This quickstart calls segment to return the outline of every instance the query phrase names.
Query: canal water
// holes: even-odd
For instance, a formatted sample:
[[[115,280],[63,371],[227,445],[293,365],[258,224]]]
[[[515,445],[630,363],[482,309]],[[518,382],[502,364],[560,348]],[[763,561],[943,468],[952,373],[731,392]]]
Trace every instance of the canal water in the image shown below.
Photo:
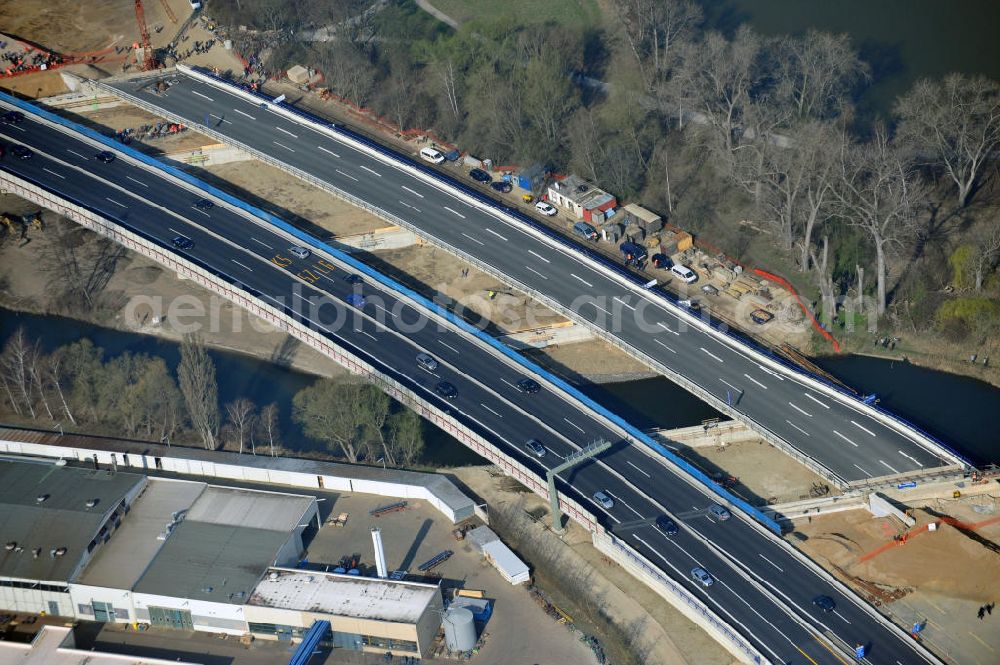
[[[1000,81],[1000,41],[997,37],[997,28],[1000,24],[1000,3],[996,0],[968,0],[954,1],[930,0],[840,0],[823,2],[818,0],[701,0],[710,28],[730,33],[744,22],[764,35],[801,34],[812,28],[828,32],[848,34],[862,57],[872,68],[873,83],[858,102],[863,115],[890,113],[895,98],[904,93],[920,77],[938,78],[950,72],[985,75]]]
[[[1000,390],[978,380],[920,368],[910,364],[860,356],[818,359],[817,363],[862,393],[878,393],[882,405],[928,431],[980,464],[1000,461],[1000,438],[992,416],[1000,412]],[[244,396],[260,406],[275,401],[279,408],[284,445],[306,451],[316,447],[291,420],[291,399],[297,391],[313,383],[315,377],[242,354],[212,350],[211,354],[216,365],[221,404]],[[640,428],[688,426],[719,415],[714,409],[662,377],[627,382],[586,386],[582,391]],[[174,371],[179,361],[179,344],[140,334],[108,329],[65,318],[19,313],[0,308],[0,345],[19,326],[24,326],[30,339],[37,339],[46,351],[85,337],[104,349],[107,358],[127,351],[161,356]],[[433,426],[425,423],[426,455],[422,461],[433,466],[455,466],[482,463],[478,456]]]

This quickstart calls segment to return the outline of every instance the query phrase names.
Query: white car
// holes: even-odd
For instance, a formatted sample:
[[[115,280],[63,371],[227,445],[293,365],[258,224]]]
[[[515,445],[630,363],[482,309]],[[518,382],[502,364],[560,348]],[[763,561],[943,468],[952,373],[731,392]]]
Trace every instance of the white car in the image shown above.
[[[439,151],[429,147],[422,148],[419,154],[422,159],[433,164],[442,164],[445,160],[445,156]]]
[[[311,253],[310,250],[300,246],[294,246],[289,248],[289,252],[298,258],[303,260],[309,257]]]
[[[599,490],[593,494],[593,499],[599,504],[608,510],[612,509],[614,506],[614,500],[603,490]]]
[[[686,266],[679,264],[675,264],[671,269],[671,273],[680,279],[685,283],[690,284],[696,282],[698,278],[694,271]]]
[[[544,201],[540,201],[535,204],[536,210],[542,214],[546,216],[552,216],[556,215],[557,211],[555,207]]]

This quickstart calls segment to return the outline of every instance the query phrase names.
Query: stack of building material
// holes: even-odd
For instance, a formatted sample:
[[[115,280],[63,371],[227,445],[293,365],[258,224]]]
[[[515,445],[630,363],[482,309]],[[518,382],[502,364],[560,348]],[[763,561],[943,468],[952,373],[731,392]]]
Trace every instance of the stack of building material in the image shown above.
[[[481,526],[468,532],[467,537],[484,555],[487,560],[493,565],[508,582],[515,585],[530,582],[530,572],[528,566],[515,555],[499,538],[489,527]]]

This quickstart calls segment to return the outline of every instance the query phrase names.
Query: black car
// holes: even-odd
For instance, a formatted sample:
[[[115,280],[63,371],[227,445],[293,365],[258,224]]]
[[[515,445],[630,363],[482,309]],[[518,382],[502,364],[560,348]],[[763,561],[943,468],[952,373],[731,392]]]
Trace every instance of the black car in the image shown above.
[[[356,274],[350,274],[345,277],[347,282],[353,285],[361,284],[363,283],[363,279],[360,275]]]
[[[540,386],[537,382],[531,379],[526,378],[518,381],[516,385],[519,391],[527,394],[531,394],[539,392]]]
[[[107,164],[111,163],[116,160],[116,155],[110,151],[101,151],[94,156],[97,160]]]
[[[7,112],[3,114],[2,118],[4,122],[14,124],[18,124],[26,119],[23,113],[19,111],[12,110]]]
[[[812,603],[824,612],[829,613],[835,609],[835,603],[833,599],[825,595],[820,595],[813,599]]]
[[[21,145],[15,145],[11,147],[11,152],[14,157],[24,160],[32,157],[34,152],[25,146]]]
[[[192,249],[194,245],[193,241],[189,238],[182,236],[176,236],[171,241],[174,247],[181,250],[187,250]]]
[[[512,191],[512,186],[510,182],[506,181],[491,182],[491,188],[499,192],[504,193],[508,193]]]
[[[656,518],[655,523],[658,528],[667,536],[675,536],[678,532],[678,528],[676,523],[665,515],[661,515]]]
[[[200,199],[193,204],[197,209],[202,210],[209,210],[213,208],[215,203],[210,200],[206,199]]]
[[[449,400],[454,399],[457,395],[457,390],[454,385],[446,381],[441,381],[435,387],[435,392],[442,397]]]
[[[485,171],[478,168],[474,168],[469,173],[470,177],[478,182],[483,183],[489,183],[492,181],[492,177]]]

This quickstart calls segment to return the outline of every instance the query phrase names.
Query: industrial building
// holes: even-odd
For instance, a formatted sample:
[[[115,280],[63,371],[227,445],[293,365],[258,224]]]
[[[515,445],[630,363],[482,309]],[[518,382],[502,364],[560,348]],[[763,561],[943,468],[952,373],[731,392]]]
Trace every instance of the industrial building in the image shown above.
[[[284,639],[301,636],[317,620],[330,621],[334,642],[338,647],[383,653],[387,650],[419,656],[429,647],[441,624],[442,597],[438,585],[294,570],[321,524],[316,497],[211,485],[204,482],[156,478],[129,471],[68,466],[64,461],[4,461],[0,461],[0,556],[0,610],[54,615],[93,621],[152,625],[157,627]]]

